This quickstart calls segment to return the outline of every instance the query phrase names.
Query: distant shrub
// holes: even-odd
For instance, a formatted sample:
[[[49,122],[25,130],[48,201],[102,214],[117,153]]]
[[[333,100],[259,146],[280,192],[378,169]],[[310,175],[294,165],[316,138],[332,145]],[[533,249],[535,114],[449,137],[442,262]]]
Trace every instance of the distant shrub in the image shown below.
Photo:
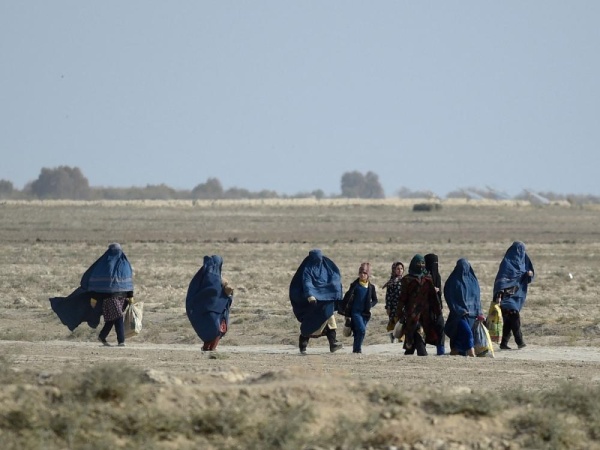
[[[0,198],[10,198],[13,193],[14,189],[13,183],[7,180],[2,179],[1,181],[0,179]]]
[[[221,183],[219,179],[215,178],[208,178],[206,182],[199,184],[192,189],[192,198],[197,199],[218,199],[223,197],[224,190]]]
[[[78,167],[60,166],[61,167],[51,169],[43,167],[37,180],[31,183],[30,188],[33,194],[42,199],[67,199],[84,200],[90,198],[90,188],[88,180]]]
[[[427,212],[440,210],[442,209],[442,205],[438,203],[418,203],[413,205],[413,211],[420,212]]]
[[[347,198],[369,198],[373,199],[380,198],[385,198],[385,195],[377,174],[369,171],[364,175],[356,170],[352,172],[346,172],[342,175],[341,182],[341,196]]]

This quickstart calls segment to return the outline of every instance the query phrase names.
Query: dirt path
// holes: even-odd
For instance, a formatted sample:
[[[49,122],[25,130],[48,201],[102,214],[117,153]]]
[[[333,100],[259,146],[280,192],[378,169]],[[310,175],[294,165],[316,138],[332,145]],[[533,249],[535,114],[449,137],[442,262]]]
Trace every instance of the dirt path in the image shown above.
[[[519,350],[503,351],[496,348],[493,359],[499,360],[566,361],[600,362],[600,348],[594,347],[553,347],[534,345],[529,344],[526,348]],[[15,349],[19,349],[26,353],[38,354],[42,357],[49,354],[62,353],[69,353],[74,349],[96,351],[100,349],[110,351],[110,348],[106,348],[94,342],[80,342],[55,340],[40,342],[18,341],[0,341],[0,348],[13,354],[18,353]],[[216,355],[254,354],[267,355],[273,354],[282,355],[298,355],[297,347],[286,345],[256,345],[234,346],[220,345]],[[196,354],[201,354],[200,345],[135,343],[135,341],[129,340],[126,348],[116,348],[112,350],[124,352],[142,352],[150,355],[154,350],[159,355],[170,353],[190,352]],[[401,354],[400,345],[396,344],[376,344],[368,346],[361,358],[367,358],[371,355],[387,355],[405,358],[410,358]],[[315,345],[309,348],[308,355],[329,355],[328,347]],[[351,354],[351,347],[345,347],[335,354]],[[428,348],[430,352],[433,348]]]
[[[316,341],[309,347],[307,356],[300,355],[296,348],[288,345],[276,345],[220,346],[218,352],[202,353],[199,345],[135,343],[132,338],[125,348],[104,347],[94,342],[48,341],[40,342],[12,341],[0,341],[0,353],[9,357],[17,369],[26,369],[47,373],[67,373],[72,370],[87,368],[99,363],[122,362],[147,370],[154,370],[185,383],[211,383],[207,380],[240,382],[248,378],[260,376],[270,372],[311,373],[364,382],[380,382],[402,386],[409,382],[413,385],[425,387],[466,387],[474,389],[509,389],[515,386],[522,386],[527,389],[544,389],[563,382],[600,383],[600,349],[585,347],[553,347],[530,345],[523,350],[496,351],[496,358],[430,357],[403,356],[400,344],[379,344],[367,346],[362,355],[354,355],[347,347],[331,355],[323,342]],[[202,375],[217,375],[213,379]]]

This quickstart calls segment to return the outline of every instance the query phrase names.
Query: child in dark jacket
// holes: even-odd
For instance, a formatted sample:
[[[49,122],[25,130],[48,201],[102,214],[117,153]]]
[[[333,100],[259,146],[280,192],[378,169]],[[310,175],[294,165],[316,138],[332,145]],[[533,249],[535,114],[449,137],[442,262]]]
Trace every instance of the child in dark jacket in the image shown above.
[[[350,325],[354,336],[353,353],[362,353],[362,346],[366,333],[367,324],[371,316],[371,308],[375,306],[378,302],[375,285],[370,282],[371,268],[370,263],[366,262],[361,264],[359,269],[358,278],[352,282],[348,290],[345,294],[339,309],[339,313],[345,316],[346,320],[350,319]]]

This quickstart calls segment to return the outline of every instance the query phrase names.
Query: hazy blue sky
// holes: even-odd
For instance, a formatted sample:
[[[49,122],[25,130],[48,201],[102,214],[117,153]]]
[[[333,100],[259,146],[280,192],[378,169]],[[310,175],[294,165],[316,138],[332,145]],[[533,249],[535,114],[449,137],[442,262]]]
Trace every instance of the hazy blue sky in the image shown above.
[[[495,187],[515,196],[525,188],[559,193],[600,194],[600,0],[477,1],[149,1],[0,1],[0,179],[11,180],[18,189],[37,178],[42,167],[78,166],[93,186],[141,186],[164,183],[178,189],[191,189],[211,176],[219,179],[225,188],[270,189],[287,195],[321,189],[327,194],[340,193],[340,178],[345,171],[375,172],[389,197],[403,186],[413,190],[431,190],[442,196],[459,187]]]

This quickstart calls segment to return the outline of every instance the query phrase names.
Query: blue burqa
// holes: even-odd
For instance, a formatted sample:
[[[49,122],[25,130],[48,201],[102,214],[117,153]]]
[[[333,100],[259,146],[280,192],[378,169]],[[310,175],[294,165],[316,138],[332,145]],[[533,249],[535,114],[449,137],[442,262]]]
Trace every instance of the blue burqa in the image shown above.
[[[133,291],[132,268],[126,256],[123,252],[119,244],[115,243],[110,245],[106,252],[83,274],[81,281],[81,287],[87,291],[102,293],[113,293]]]
[[[92,293],[86,291],[79,287],[67,297],[55,297],[50,299],[51,308],[57,315],[61,321],[70,331],[74,331],[81,323],[86,322],[90,327],[95,329],[99,324],[102,313],[102,300],[98,301],[95,307],[92,307],[90,301],[92,297]]]
[[[61,321],[65,325],[72,331],[83,322],[87,322],[91,328],[97,328],[102,312],[102,296],[97,296],[96,293],[104,294],[133,292],[132,268],[126,256],[118,243],[112,243],[106,252],[87,269],[81,279],[80,286],[67,297],[59,297],[49,298],[51,307]],[[90,305],[90,300],[93,296],[98,300],[94,308]]]
[[[203,342],[209,342],[226,333],[221,332],[221,323],[224,319],[228,329],[229,323],[229,312],[234,298],[225,294],[222,284],[221,274],[223,261],[221,255],[204,256],[203,265],[192,279],[189,285],[186,298],[186,309],[187,315],[196,333]]]
[[[493,293],[494,299],[501,290],[513,288],[516,291],[509,296],[504,296],[500,306],[504,309],[520,311],[525,303],[528,286],[533,280],[534,276],[529,276],[527,271],[535,272],[531,261],[526,252],[524,243],[516,240],[507,251],[500,264],[498,272],[495,279]]]
[[[456,339],[459,322],[464,318],[467,322],[471,330],[477,317],[482,314],[480,294],[480,287],[476,276],[469,262],[465,259],[461,257],[457,262],[455,267],[444,284],[444,296],[450,312],[446,321],[444,330],[450,339]]]
[[[322,254],[321,250],[313,248],[298,268],[290,283],[289,296],[295,317],[301,324],[300,329],[302,336],[309,336],[319,330],[324,323],[333,315],[343,295],[342,290],[341,275],[338,267],[332,260]],[[311,303],[307,300],[311,296],[315,297],[317,302]]]

